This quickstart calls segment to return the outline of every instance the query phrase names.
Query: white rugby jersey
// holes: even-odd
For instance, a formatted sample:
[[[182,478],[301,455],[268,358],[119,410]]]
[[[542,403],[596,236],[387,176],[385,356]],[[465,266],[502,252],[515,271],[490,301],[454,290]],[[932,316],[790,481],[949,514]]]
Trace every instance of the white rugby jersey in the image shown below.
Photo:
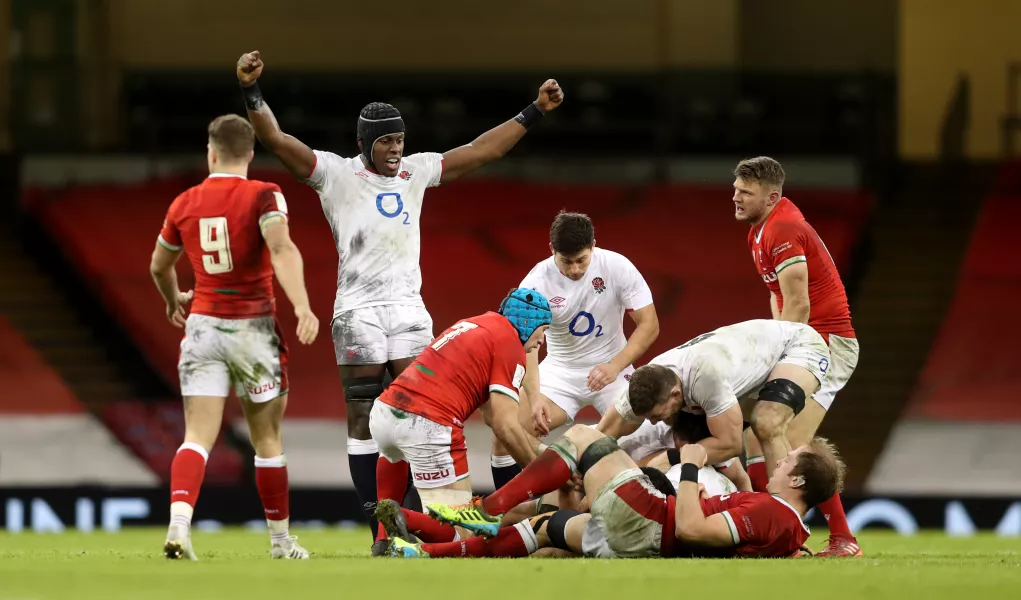
[[[597,247],[593,251],[590,265],[583,279],[574,281],[561,273],[552,256],[537,264],[522,281],[519,287],[537,290],[549,300],[552,312],[552,323],[546,334],[547,360],[571,368],[589,368],[609,361],[626,346],[627,341],[623,331],[623,316],[626,310],[639,310],[653,303],[652,294],[645,280],[632,263],[623,255]]]
[[[722,473],[712,466],[707,465],[700,469],[698,476],[698,482],[705,486],[707,495],[711,497],[738,492],[736,485]],[[679,488],[681,472],[681,465],[678,464],[671,467],[666,473],[667,478],[671,482],[675,489]]]
[[[384,177],[366,169],[360,156],[344,158],[329,152],[315,151],[316,164],[306,183],[318,192],[324,213],[331,226],[339,255],[338,287],[333,316],[352,309],[389,304],[423,304],[421,296],[420,243],[420,219],[425,189],[439,185],[442,174],[442,155],[437,153],[420,153],[402,157],[397,177]]]
[[[782,358],[792,342],[800,336],[815,332],[807,325],[800,323],[761,319],[742,322],[701,335],[652,359],[650,363],[664,366],[672,370],[680,379],[683,398],[682,410],[711,417],[718,416],[737,403],[739,399],[749,396],[763,385],[774,367]],[[627,420],[641,422],[634,414],[625,395],[616,404],[619,413]],[[825,343],[819,338],[821,348],[825,349]]]

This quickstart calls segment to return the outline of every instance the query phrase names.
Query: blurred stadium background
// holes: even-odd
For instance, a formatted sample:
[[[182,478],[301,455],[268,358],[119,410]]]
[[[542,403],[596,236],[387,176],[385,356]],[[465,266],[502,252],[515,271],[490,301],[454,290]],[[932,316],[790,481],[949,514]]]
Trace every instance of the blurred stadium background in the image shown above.
[[[146,266],[165,210],[176,194],[205,177],[205,126],[214,116],[245,111],[233,71],[239,54],[257,48],[268,65],[260,86],[285,130],[313,147],[353,155],[357,112],[369,100],[391,101],[406,115],[408,152],[449,150],[516,113],[546,77],[558,78],[568,99],[503,160],[472,179],[429,191],[422,226],[423,293],[438,332],[459,318],[490,309],[546,252],[548,224],[560,208],[587,212],[596,222],[598,244],[630,256],[652,285],[663,331],[647,359],[712,327],[769,315],[766,291],[747,257],[745,226],[732,220],[731,169],[739,158],[768,153],[782,161],[789,175],[785,190],[821,234],[842,271],[863,352],[859,368],[823,426],[850,463],[848,513],[854,524],[970,533],[977,528],[1021,535],[1021,380],[1017,299],[1021,293],[1021,252],[1011,219],[1021,199],[1021,165],[1012,161],[1018,124],[1021,3],[1011,0],[713,0],[578,0],[497,2],[390,0],[383,11],[356,9],[354,2],[246,0],[1,0],[0,5],[0,166],[5,217],[0,226],[0,521],[7,530],[116,529],[123,525],[165,523],[170,461],[184,433],[175,374],[179,331],[168,325]],[[294,521],[335,523],[362,518],[345,461],[344,402],[328,335],[307,348],[292,344],[292,396],[285,428]],[[314,193],[292,179],[260,148],[252,176],[280,183],[292,209],[292,232],[303,253],[313,309],[328,319],[335,290],[337,253]],[[246,438],[237,409],[210,461],[197,517],[225,523],[262,521]],[[488,432],[480,421],[468,425],[471,471],[480,491],[491,487]],[[280,318],[293,331],[287,307]]]

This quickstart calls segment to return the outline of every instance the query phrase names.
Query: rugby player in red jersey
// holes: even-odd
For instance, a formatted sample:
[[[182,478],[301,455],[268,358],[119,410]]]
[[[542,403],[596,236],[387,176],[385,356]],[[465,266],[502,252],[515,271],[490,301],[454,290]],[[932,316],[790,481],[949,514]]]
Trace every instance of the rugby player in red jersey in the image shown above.
[[[536,455],[539,442],[524,431],[518,419],[519,391],[525,376],[526,354],[541,345],[552,318],[549,301],[536,290],[517,288],[501,302],[499,310],[459,321],[433,341],[393,382],[374,404],[370,414],[370,431],[380,450],[376,476],[380,511],[394,508],[383,500],[401,501],[405,495],[409,470],[423,503],[468,504],[472,494],[463,428],[469,417],[478,409],[499,440],[520,465],[527,465]],[[382,524],[377,530],[377,542],[387,536]],[[420,512],[408,519],[425,518]],[[453,539],[453,530],[449,528],[447,540]]]
[[[777,160],[764,156],[741,161],[734,170],[734,189],[735,219],[751,224],[747,240],[755,266],[770,292],[770,309],[774,319],[807,323],[823,336],[830,348],[831,364],[820,388],[790,424],[787,433],[791,448],[803,445],[812,439],[838,392],[846,385],[858,362],[859,347],[852,324],[846,293],[832,257],[818,234],[791,200],[783,196],[784,170]],[[827,547],[817,554],[821,556],[861,556],[861,549],[849,529],[839,495],[819,504],[831,531]],[[754,431],[755,436],[747,436],[750,475],[757,490],[764,485],[773,466],[763,461],[756,438],[767,439],[769,431]],[[773,410],[786,410],[783,406],[773,404]]]
[[[196,560],[190,537],[191,520],[205,473],[206,462],[220,430],[226,400],[233,388],[241,401],[255,451],[255,478],[269,528],[272,558],[307,559],[310,554],[289,535],[289,486],[280,428],[288,397],[288,351],[276,319],[273,280],[274,273],[298,316],[297,337],[302,344],[312,343],[318,334],[318,319],[312,314],[304,282],[302,257],[289,236],[287,205],[278,185],[246,179],[253,155],[255,136],[251,124],[237,115],[225,115],[213,120],[208,129],[208,179],[180,194],[170,206],[151,259],[150,272],[166,304],[167,319],[186,331],[180,350],[179,371],[186,429],[184,440],[171,465],[171,518],[164,549],[167,558]],[[175,267],[183,252],[187,253],[195,274],[195,294],[180,292]],[[191,314],[185,318],[184,305],[193,299]]]
[[[706,464],[707,451],[698,444],[686,444],[681,450],[681,481],[675,496],[656,482],[610,439],[591,427],[576,425],[532,462],[510,483],[482,501],[461,508],[432,504],[427,508],[436,518],[492,538],[477,537],[451,543],[413,544],[401,539],[391,540],[390,555],[403,557],[526,556],[541,547],[551,546],[586,556],[602,558],[624,558],[689,556],[782,558],[798,556],[810,532],[803,519],[810,507],[834,494],[842,484],[844,468],[832,445],[820,438],[793,450],[778,462],[765,492],[738,492],[713,498],[700,498],[698,471]],[[570,480],[575,472],[582,474],[585,489],[591,492],[589,514],[566,509],[544,514],[502,529],[497,515],[529,499],[555,490]]]

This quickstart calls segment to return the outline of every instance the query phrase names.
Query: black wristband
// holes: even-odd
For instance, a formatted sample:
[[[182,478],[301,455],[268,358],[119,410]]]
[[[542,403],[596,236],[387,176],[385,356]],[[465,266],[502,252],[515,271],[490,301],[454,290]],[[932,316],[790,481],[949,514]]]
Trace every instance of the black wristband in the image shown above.
[[[680,483],[681,482],[689,481],[688,482],[698,483],[698,474],[700,470],[694,463],[684,463],[681,467]]]
[[[247,87],[243,86],[241,87],[246,107],[248,110],[257,111],[265,104],[257,82],[254,82],[252,85]]]
[[[672,466],[680,464],[680,450],[676,448],[671,448],[666,451],[667,456],[669,464]]]
[[[543,115],[534,102],[533,102],[520,112],[514,119],[516,121],[527,129],[528,129],[537,122]]]

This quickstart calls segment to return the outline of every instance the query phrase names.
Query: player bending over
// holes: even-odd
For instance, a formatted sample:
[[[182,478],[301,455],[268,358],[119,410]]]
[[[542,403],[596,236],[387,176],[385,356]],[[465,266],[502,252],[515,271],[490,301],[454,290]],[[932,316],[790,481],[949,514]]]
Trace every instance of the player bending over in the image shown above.
[[[620,397],[615,404],[616,411],[608,411],[599,425],[601,431],[614,438],[632,432],[646,419],[653,423],[670,420],[681,410],[705,416],[711,436],[699,441],[709,454],[709,463],[716,464],[738,456],[742,449],[743,414],[739,399],[749,406],[751,428],[762,445],[767,461],[774,465],[791,451],[785,431],[792,418],[804,408],[806,398],[816,391],[824,378],[829,364],[829,351],[820,335],[807,325],[773,320],[752,320],[724,327],[702,335],[655,358],[632,374],[627,396]]]
[[[288,398],[288,350],[276,319],[272,279],[275,273],[298,318],[297,337],[302,344],[312,344],[318,333],[318,321],[311,311],[304,283],[302,257],[289,236],[287,205],[277,185],[247,179],[248,166],[253,157],[255,137],[250,123],[237,115],[217,117],[208,127],[208,179],[178,196],[170,206],[151,260],[150,272],[166,303],[167,318],[176,326],[186,329],[180,352],[179,369],[186,428],[184,440],[171,465],[171,518],[164,549],[168,558],[196,560],[190,537],[190,524],[203,479],[206,462],[220,430],[225,403],[232,386],[241,402],[255,452],[255,480],[269,526],[272,558],[308,559],[309,553],[289,535],[289,487],[280,429]],[[185,319],[184,306],[193,296],[179,290],[175,267],[183,249],[190,257],[196,280],[191,314]]]
[[[363,107],[357,122],[358,155],[347,159],[328,151],[314,151],[294,137],[283,133],[256,84],[264,67],[258,50],[239,57],[236,74],[242,87],[248,115],[262,145],[273,153],[294,177],[305,182],[318,193],[340,256],[332,328],[335,355],[347,403],[348,459],[355,487],[367,515],[372,522],[376,495],[375,475],[378,451],[369,432],[369,414],[373,401],[382,393],[385,370],[395,379],[430,342],[433,336],[432,320],[421,299],[420,242],[419,226],[425,189],[456,179],[505,155],[545,113],[558,107],[565,96],[555,80],[549,79],[540,87],[538,97],[517,116],[482,134],[471,143],[440,154],[428,152],[404,156],[405,125],[397,108],[376,101]]]
[[[756,268],[770,292],[770,309],[774,319],[807,323],[822,335],[830,349],[831,367],[825,380],[802,412],[793,419],[787,435],[792,446],[802,445],[813,437],[839,391],[846,385],[858,362],[859,346],[852,324],[846,293],[835,264],[824,243],[796,206],[781,193],[785,175],[780,163],[769,157],[758,157],[740,162],[735,169],[734,193],[735,219],[751,224],[747,240]],[[839,495],[820,505],[831,532],[827,547],[819,552],[819,556],[861,556],[861,549],[849,529]],[[749,472],[759,487],[763,486],[772,465],[758,456],[762,452],[754,436],[748,436]]]
[[[525,354],[541,345],[552,317],[547,299],[536,291],[520,288],[512,291],[501,303],[499,310],[460,321],[440,335],[389,387],[372,406],[369,429],[382,454],[377,475],[379,498],[400,502],[406,491],[409,468],[423,503],[467,504],[472,494],[463,429],[468,419],[477,409],[501,442],[521,465],[526,465],[534,459],[539,443],[522,428],[518,418],[519,389],[525,376]],[[377,530],[377,542],[385,540],[386,530],[381,525]]]
[[[681,449],[682,473],[676,497],[662,492],[613,441],[592,428],[576,425],[523,470],[519,476],[490,496],[461,508],[433,504],[427,508],[438,518],[492,538],[475,538],[446,544],[412,544],[398,538],[391,543],[391,555],[408,557],[527,556],[545,544],[591,557],[620,558],[691,556],[743,557],[795,557],[810,532],[802,519],[810,507],[830,496],[841,487],[844,468],[831,445],[820,438],[783,456],[768,485],[768,492],[738,492],[714,498],[700,499],[697,476],[708,455],[700,444],[688,444]],[[563,510],[500,529],[497,515],[527,499],[554,490],[568,482],[576,472],[582,475],[586,490],[596,490],[589,515]]]
[[[547,334],[547,357],[538,365],[538,353],[530,353],[528,371],[533,375],[525,383],[525,397],[531,411],[529,428],[544,436],[570,420],[585,406],[594,406],[601,416],[626,391],[633,364],[658,337],[659,324],[651,292],[642,275],[627,258],[617,253],[595,246],[594,227],[588,216],[577,213],[560,212],[550,227],[550,257],[537,264],[522,281],[520,287],[535,289],[551,300],[553,321]],[[494,444],[492,461],[494,481],[498,489],[520,470],[498,444]],[[623,317],[627,311],[637,326],[629,340],[623,334]]]

